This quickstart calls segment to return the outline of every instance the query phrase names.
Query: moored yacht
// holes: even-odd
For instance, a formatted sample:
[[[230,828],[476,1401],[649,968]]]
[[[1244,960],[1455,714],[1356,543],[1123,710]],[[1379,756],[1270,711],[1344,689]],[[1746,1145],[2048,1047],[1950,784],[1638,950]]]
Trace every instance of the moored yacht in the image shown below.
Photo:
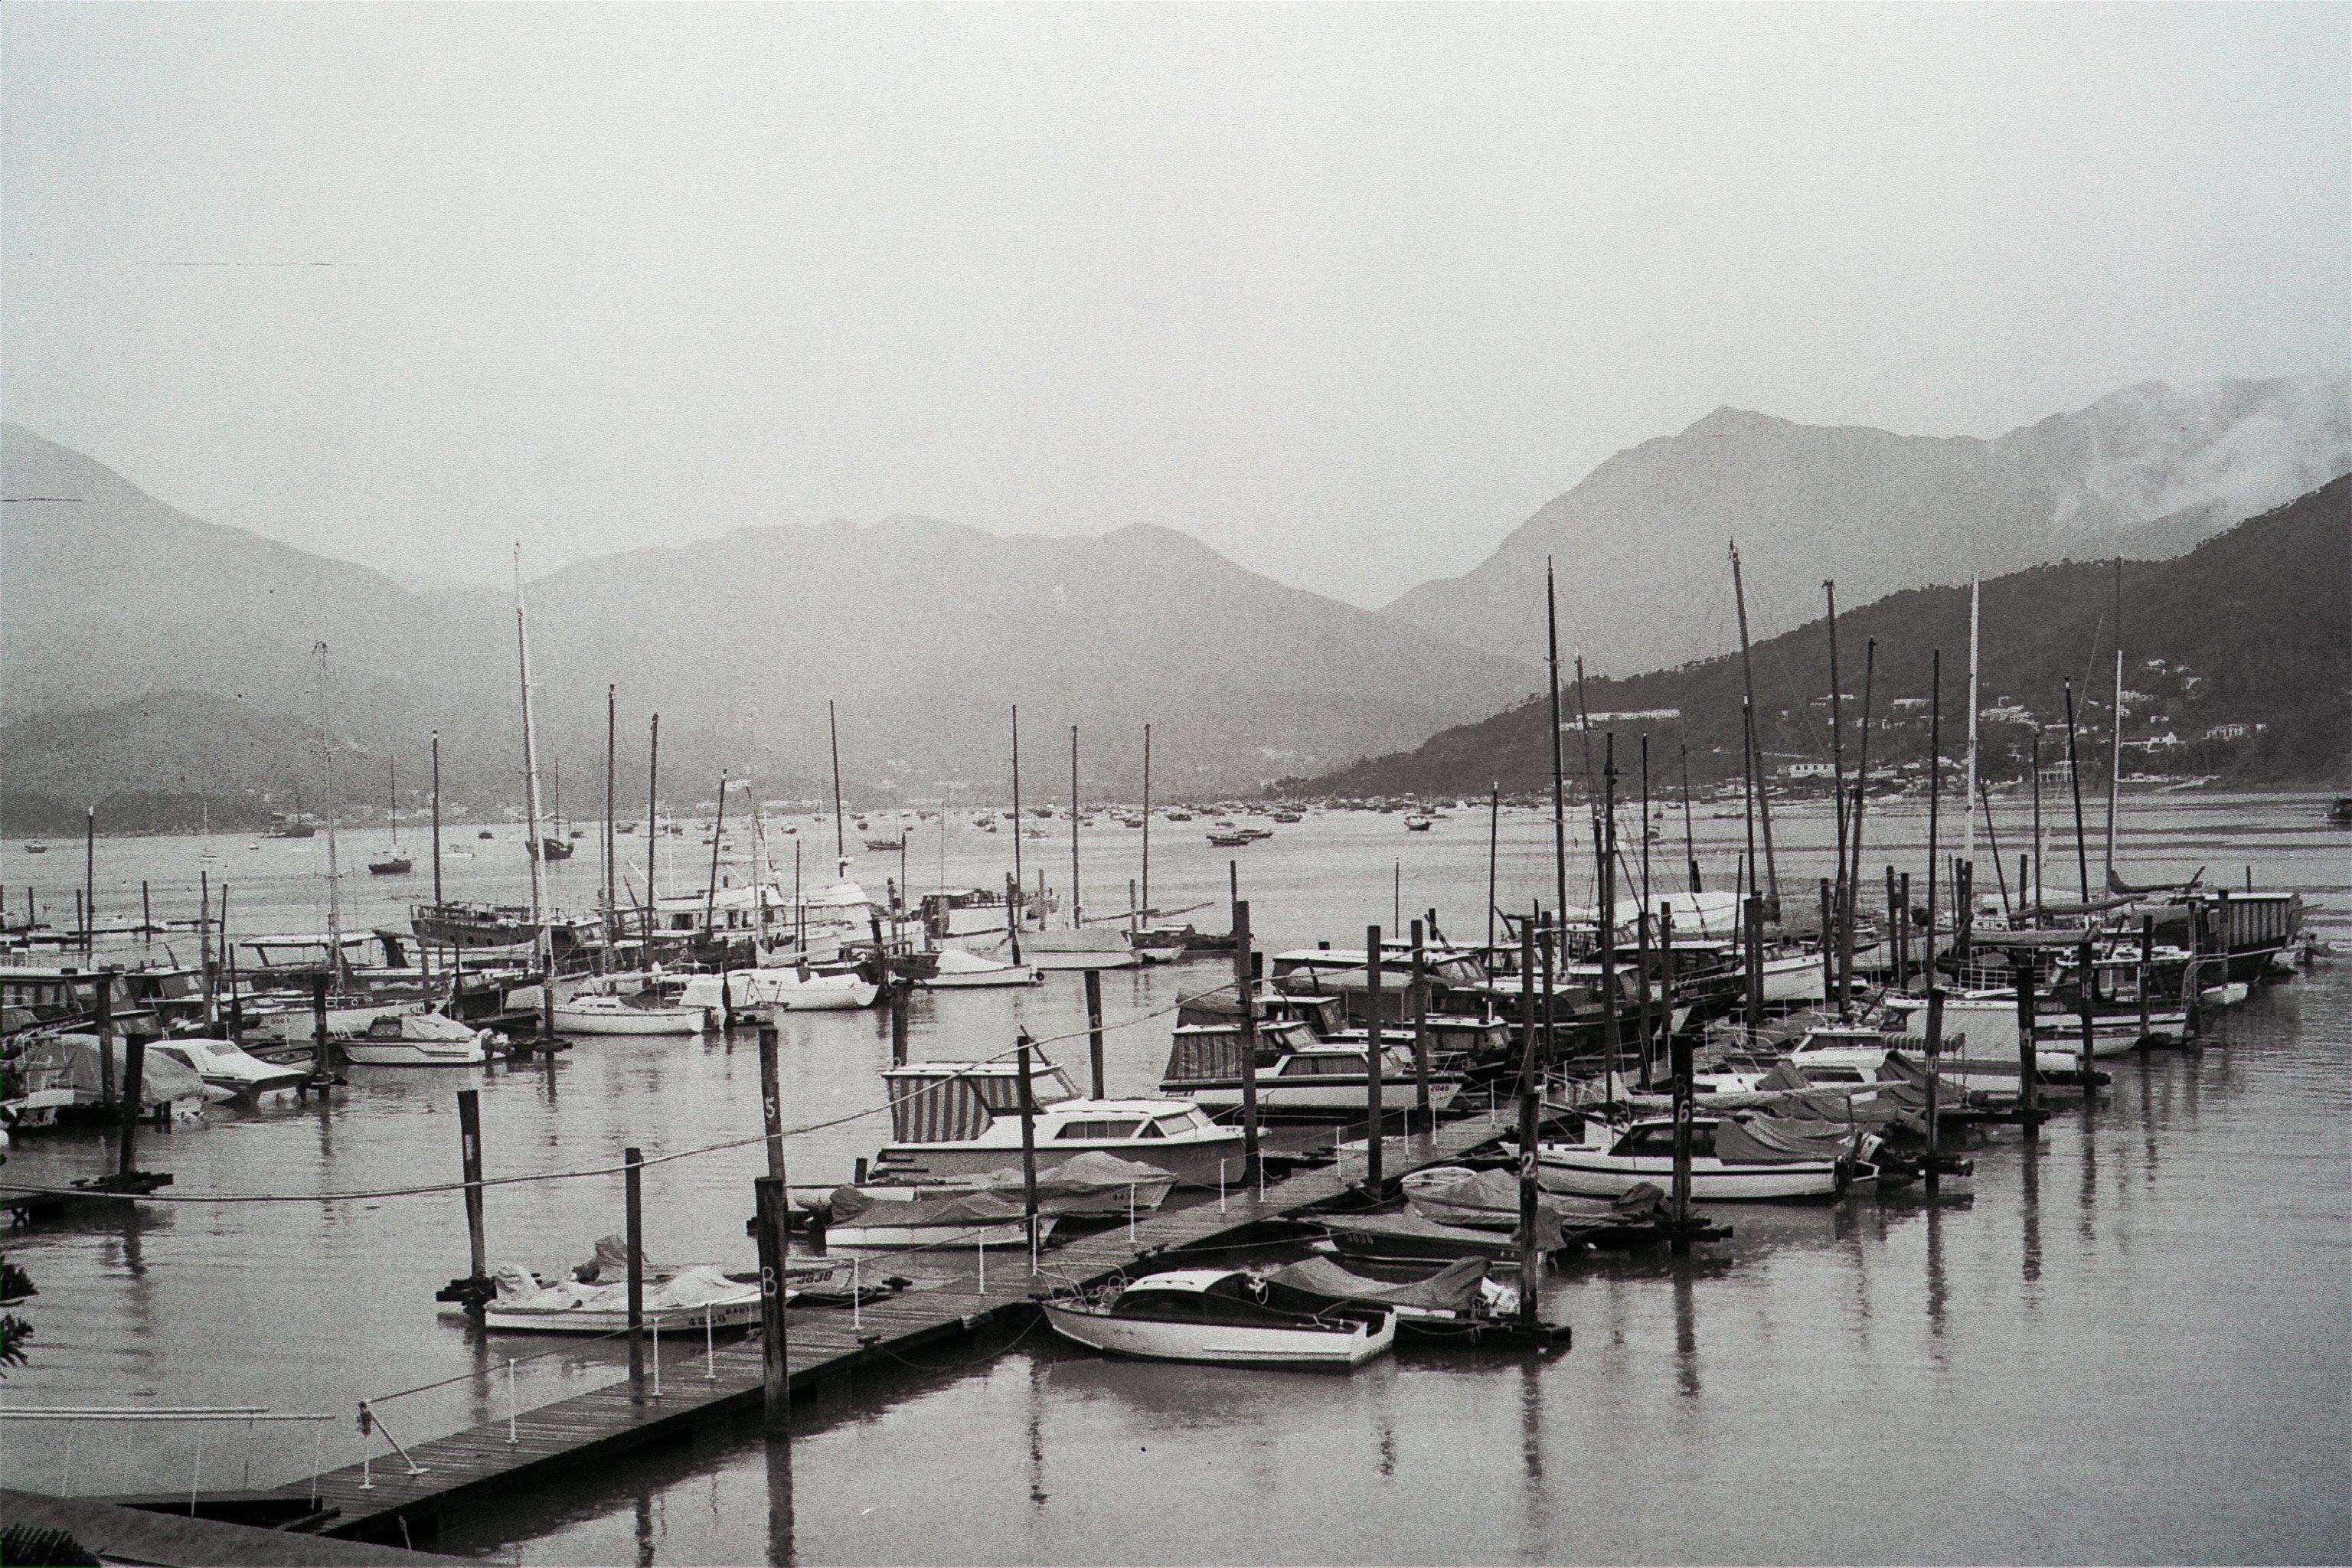
[[[876,1177],[892,1180],[946,1180],[981,1175],[1020,1162],[1022,1143],[1019,1077],[1014,1060],[920,1062],[884,1070],[893,1121],[893,1138],[873,1162]],[[1220,1126],[1190,1101],[1166,1099],[1081,1099],[1062,1068],[1040,1058],[1032,1062],[1031,1083],[1034,1148],[1040,1167],[1097,1150],[1171,1172],[1181,1185],[1215,1186],[1223,1173],[1238,1178],[1244,1140],[1239,1130]]]

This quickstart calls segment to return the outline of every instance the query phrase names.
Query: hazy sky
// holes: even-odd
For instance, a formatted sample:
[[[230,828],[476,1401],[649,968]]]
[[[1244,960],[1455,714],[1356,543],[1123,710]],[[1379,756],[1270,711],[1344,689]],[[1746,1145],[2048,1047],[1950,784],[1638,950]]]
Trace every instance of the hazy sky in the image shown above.
[[[1017,7],[7,5],[0,9],[0,405],[198,515],[381,565],[496,580],[505,540],[522,537],[535,563],[765,521],[923,513],[1011,531],[1169,523],[1289,583],[1376,604],[1426,575],[1460,571],[1605,455],[1732,404],[1806,420],[1988,436],[2140,380],[2342,371],[2348,336],[2352,38],[2347,5]]]

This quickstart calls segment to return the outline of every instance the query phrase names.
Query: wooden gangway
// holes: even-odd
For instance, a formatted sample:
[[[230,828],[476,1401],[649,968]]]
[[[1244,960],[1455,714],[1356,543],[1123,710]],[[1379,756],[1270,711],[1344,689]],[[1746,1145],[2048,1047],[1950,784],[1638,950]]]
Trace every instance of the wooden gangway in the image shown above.
[[[658,1387],[652,1372],[528,1410],[502,1418],[407,1447],[408,1463],[394,1451],[289,1484],[266,1495],[289,1504],[315,1499],[305,1523],[327,1535],[424,1547],[437,1537],[442,1520],[547,1479],[578,1479],[583,1466],[757,1411],[763,1401],[762,1347],[752,1338],[708,1353],[698,1345],[662,1354]],[[1003,1249],[986,1261],[985,1285],[972,1268],[856,1309],[791,1308],[786,1336],[790,1387],[796,1395],[876,1361],[888,1361],[1031,1310],[1036,1296],[1056,1284],[1100,1282],[1165,1250],[1201,1246],[1260,1221],[1290,1217],[1351,1190],[1337,1163],[1292,1173],[1265,1184],[1139,1217],[1133,1223],[1046,1247],[1033,1275],[1023,1249]],[[1515,1129],[1515,1112],[1486,1110],[1418,1132],[1389,1135],[1382,1142],[1382,1168],[1392,1175],[1458,1159]]]

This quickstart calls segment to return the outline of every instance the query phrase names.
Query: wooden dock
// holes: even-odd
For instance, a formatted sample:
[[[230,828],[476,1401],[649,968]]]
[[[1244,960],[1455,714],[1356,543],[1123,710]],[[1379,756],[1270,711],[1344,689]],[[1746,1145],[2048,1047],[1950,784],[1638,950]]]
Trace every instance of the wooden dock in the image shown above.
[[[763,1400],[761,1345],[752,1338],[719,1350],[708,1360],[698,1342],[664,1352],[658,1396],[650,1374],[517,1413],[511,1442],[504,1418],[409,1447],[415,1470],[389,1449],[369,1460],[289,1484],[266,1496],[287,1505],[316,1499],[303,1524],[327,1535],[422,1547],[436,1540],[442,1520],[553,1476],[576,1480],[583,1464],[693,1433],[759,1410]],[[1247,1189],[1137,1219],[1131,1238],[1126,1225],[1047,1247],[1034,1275],[1015,1248],[987,1260],[985,1289],[972,1274],[919,1287],[857,1310],[792,1308],[787,1336],[790,1384],[795,1395],[873,1362],[890,1360],[1031,1310],[1036,1296],[1057,1283],[1102,1281],[1157,1252],[1205,1244],[1259,1221],[1288,1217],[1350,1190],[1337,1166],[1297,1171],[1255,1191]],[[1515,1113],[1502,1110],[1441,1123],[1433,1131],[1383,1139],[1383,1168],[1391,1176],[1457,1159],[1515,1129]],[[1360,1161],[1351,1156],[1345,1168],[1360,1175]]]

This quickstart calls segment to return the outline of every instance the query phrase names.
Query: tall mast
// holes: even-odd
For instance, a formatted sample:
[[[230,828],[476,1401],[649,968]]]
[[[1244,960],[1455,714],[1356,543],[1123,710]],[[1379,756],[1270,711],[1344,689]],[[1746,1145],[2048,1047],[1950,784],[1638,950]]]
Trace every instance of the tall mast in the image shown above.
[[[2120,753],[2124,709],[2123,689],[2124,666],[2122,603],[2123,560],[2120,554],[2116,561],[2114,613],[2117,645],[2115,654],[2115,676],[2113,695],[2110,773],[2105,836],[2105,868],[2109,884],[2113,884],[2120,775]]]
[[[1758,797],[1755,729],[1752,700],[1744,698],[1742,708],[1743,730],[1743,813],[1746,838],[1744,892],[1748,896],[1757,896],[1759,888],[1757,857],[1758,832],[1757,813]]]
[[[1831,912],[1832,921],[1846,898],[1846,858],[1847,841],[1843,758],[1842,700],[1837,647],[1837,624],[1833,580],[1825,579],[1823,583],[1827,602],[1828,637],[1832,764],[1832,809],[1835,826],[1834,844],[1836,857],[1835,898]],[[1825,950],[1833,949],[1835,944],[1830,930],[1821,933]]]
[[[1687,760],[1687,740],[1678,740],[1682,814],[1685,826],[1685,854],[1691,892],[1695,894],[1701,890],[1701,880],[1696,853]]]
[[[845,877],[848,859],[845,850],[838,742],[837,720],[835,702],[828,699],[828,724],[831,747],[833,787],[836,833],[836,857],[839,876]]]
[[[1013,888],[1007,901],[1007,914],[1012,959],[1017,964],[1020,961],[1019,934],[1019,906],[1024,894],[1022,843],[1024,830],[1022,816],[1018,742],[1018,707],[1014,703],[1011,709],[1011,768],[1013,867]]]
[[[551,968],[551,939],[547,926],[539,786],[537,773],[535,728],[532,711],[524,595],[519,542],[513,549],[513,561],[526,790],[527,837],[530,871],[531,921],[535,929],[536,955],[543,970]]]
[[[341,977],[343,967],[340,917],[337,818],[331,761],[331,744],[328,731],[329,692],[329,647],[323,640],[315,645],[320,661],[320,725],[325,790],[328,863],[328,921],[329,947],[326,964],[331,976]],[[86,921],[94,924],[94,910],[86,913]]]
[[[1547,627],[1551,746],[1557,925],[1564,961],[1567,922],[1567,861],[1565,847],[1563,757],[1560,673],[1553,563],[1547,558]]]
[[[1975,800],[1979,766],[1980,578],[1972,575],[1969,612],[1969,651],[1968,693],[1966,774],[1962,791],[1964,804]],[[1964,812],[1962,860],[1973,862],[1976,816],[1972,808]]]
[[[1869,766],[1869,742],[1874,697],[1875,637],[1866,638],[1864,689],[1858,737],[1858,755],[1850,831],[1851,864],[1845,881],[1848,896],[1841,913],[1839,964],[1841,1017],[1845,1016],[1851,998],[1854,952],[1856,910],[1860,898],[1864,823]]]
[[[1140,910],[1139,919],[1148,917],[1150,909],[1150,768],[1151,761],[1151,726],[1148,721],[1143,727],[1143,750],[1141,832],[1141,873],[1139,903]]]
[[[650,945],[656,918],[657,905],[656,878],[656,852],[660,833],[657,813],[658,754],[658,715],[656,711],[651,717],[649,743],[648,788],[646,828],[646,934],[649,951],[643,956],[646,963],[651,963]]]
[[[1777,915],[1780,895],[1768,797],[1761,786],[1762,757],[1755,743],[1755,710],[1756,699],[1751,650],[1740,556],[1734,542],[1729,552],[1740,644],[1749,741],[1750,787],[1760,820],[1769,904]],[[1749,887],[1755,888],[1753,847],[1749,854]]]
[[[434,893],[434,900],[436,905],[443,903],[441,823],[440,817],[441,799],[438,734],[437,730],[432,732],[431,744],[432,775],[431,807]]]
[[[2074,703],[2071,677],[2063,681],[2068,774],[2072,795],[2080,898],[2085,906],[2091,902],[2077,749]]]
[[[1079,821],[1080,814],[1079,780],[1078,726],[1075,723],[1070,726],[1072,800],[1070,826],[1072,873],[1071,903],[1071,924],[1074,931],[1082,924],[1079,871]]]
[[[399,822],[397,801],[397,783],[396,756],[388,759],[389,782],[388,787],[389,810],[391,816],[394,855],[398,853],[400,847]]]
[[[605,806],[603,834],[603,852],[604,877],[604,905],[609,935],[617,903],[616,828],[615,820],[616,773],[616,686],[608,683],[607,764],[605,777]]]

